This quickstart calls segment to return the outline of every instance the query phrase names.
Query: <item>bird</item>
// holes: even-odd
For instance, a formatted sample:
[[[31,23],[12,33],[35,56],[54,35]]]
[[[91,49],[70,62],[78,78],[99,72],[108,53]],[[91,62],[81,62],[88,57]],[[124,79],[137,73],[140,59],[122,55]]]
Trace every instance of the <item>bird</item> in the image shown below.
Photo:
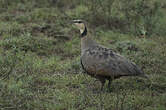
[[[77,29],[79,29],[80,33],[81,45],[81,57],[80,59],[81,65],[84,71],[89,75],[97,79],[101,82],[101,89],[102,91],[106,81],[107,79],[108,81],[108,88],[110,91],[111,82],[115,79],[117,79],[123,76],[139,76],[148,79],[148,77],[137,65],[118,53],[117,53],[112,49],[99,44],[89,36],[85,21],[83,20],[79,20],[79,19],[77,20],[72,20],[72,22]]]

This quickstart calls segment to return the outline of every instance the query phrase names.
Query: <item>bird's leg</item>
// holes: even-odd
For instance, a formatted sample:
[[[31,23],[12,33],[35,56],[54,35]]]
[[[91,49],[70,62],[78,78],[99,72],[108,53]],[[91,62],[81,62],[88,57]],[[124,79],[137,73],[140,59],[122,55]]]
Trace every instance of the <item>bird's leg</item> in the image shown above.
[[[101,86],[101,91],[102,91],[105,83],[105,79],[101,78],[103,79],[99,79],[102,85]]]
[[[111,85],[112,79],[110,78],[111,79],[107,79],[109,80],[108,84],[108,88],[110,92],[111,91],[110,87]]]

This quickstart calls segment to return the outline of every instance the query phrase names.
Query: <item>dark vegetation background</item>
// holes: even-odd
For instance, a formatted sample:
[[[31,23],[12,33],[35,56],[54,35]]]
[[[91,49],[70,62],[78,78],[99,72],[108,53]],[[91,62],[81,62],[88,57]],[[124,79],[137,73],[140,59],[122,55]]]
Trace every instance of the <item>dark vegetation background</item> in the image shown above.
[[[93,110],[166,110],[166,27],[166,0],[0,0],[0,110],[68,110]],[[91,36],[101,44],[113,49],[136,63],[148,74],[152,82],[138,78],[122,78],[114,81],[111,86],[112,92],[107,92],[106,86],[103,92],[100,92],[100,83],[87,75],[83,74],[80,64],[80,43],[79,32],[73,28],[70,22],[73,19],[82,19],[87,21],[89,31]]]

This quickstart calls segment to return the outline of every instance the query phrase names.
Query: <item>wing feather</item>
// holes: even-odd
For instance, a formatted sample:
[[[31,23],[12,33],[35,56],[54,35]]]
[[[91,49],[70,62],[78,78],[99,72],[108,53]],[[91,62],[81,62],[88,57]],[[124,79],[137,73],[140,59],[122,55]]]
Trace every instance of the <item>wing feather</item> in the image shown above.
[[[99,46],[95,47],[87,49],[81,57],[81,62],[83,66],[84,70],[87,70],[85,71],[89,73],[88,74],[94,75],[107,76],[114,76],[116,77],[121,76],[125,76],[136,75],[143,74],[143,73],[139,67],[137,66],[132,62],[131,62],[124,57],[114,52],[113,50]]]

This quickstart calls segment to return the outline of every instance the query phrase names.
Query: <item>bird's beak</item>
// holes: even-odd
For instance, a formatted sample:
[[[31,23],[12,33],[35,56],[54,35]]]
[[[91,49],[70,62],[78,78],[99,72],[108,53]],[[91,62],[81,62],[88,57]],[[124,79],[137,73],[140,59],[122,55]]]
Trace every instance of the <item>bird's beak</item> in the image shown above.
[[[73,28],[76,28],[76,26],[75,22],[76,24],[75,20],[73,20],[70,22]]]
[[[73,24],[77,22],[74,20],[71,21],[72,25]]]
[[[72,20],[73,25],[74,23],[78,23],[78,20]]]

